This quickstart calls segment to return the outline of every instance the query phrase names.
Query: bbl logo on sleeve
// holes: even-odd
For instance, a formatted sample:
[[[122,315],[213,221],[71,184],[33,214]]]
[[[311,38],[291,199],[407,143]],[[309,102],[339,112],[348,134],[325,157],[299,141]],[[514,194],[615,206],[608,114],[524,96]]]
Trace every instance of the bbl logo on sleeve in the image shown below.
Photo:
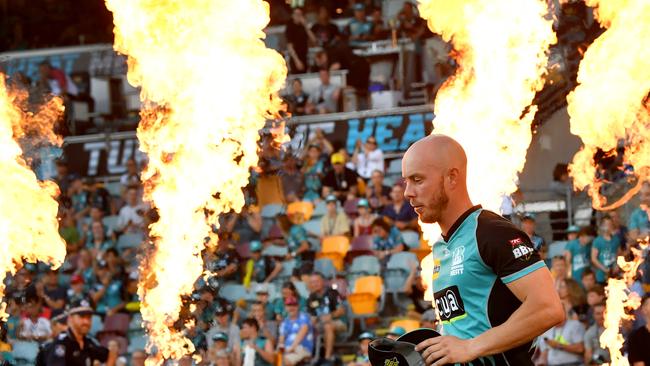
[[[526,243],[522,238],[516,238],[509,241],[512,247],[512,251],[515,258],[524,261],[528,260],[533,253],[534,249],[529,246]]]
[[[434,293],[434,296],[437,310],[441,320],[446,323],[461,319],[467,315],[464,309],[464,305],[458,287],[454,285],[441,290]]]

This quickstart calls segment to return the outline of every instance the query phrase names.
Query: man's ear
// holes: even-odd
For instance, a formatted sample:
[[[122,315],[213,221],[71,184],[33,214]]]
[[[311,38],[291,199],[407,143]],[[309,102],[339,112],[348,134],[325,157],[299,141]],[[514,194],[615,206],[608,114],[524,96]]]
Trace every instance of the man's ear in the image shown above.
[[[459,181],[460,177],[460,172],[458,168],[450,168],[447,173],[447,177],[446,178],[448,181],[450,188],[455,188],[457,185]]]

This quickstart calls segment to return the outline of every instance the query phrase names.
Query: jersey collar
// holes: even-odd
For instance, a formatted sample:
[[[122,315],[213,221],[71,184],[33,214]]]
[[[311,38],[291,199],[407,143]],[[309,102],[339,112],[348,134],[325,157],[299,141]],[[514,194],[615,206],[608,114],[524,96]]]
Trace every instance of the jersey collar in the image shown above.
[[[479,204],[472,207],[463,213],[454,223],[450,228],[447,234],[447,235],[442,234],[442,236],[445,242],[448,242],[455,232],[470,214],[482,208],[483,207]]]

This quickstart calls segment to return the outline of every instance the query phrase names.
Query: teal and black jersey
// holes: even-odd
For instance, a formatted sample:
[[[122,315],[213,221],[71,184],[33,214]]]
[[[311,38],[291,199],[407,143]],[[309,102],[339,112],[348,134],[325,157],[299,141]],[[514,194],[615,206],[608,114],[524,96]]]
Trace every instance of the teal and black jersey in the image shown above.
[[[435,303],[443,325],[442,333],[464,339],[474,338],[488,330],[505,322],[521,303],[505,285],[546,266],[535,251],[528,236],[503,217],[483,209],[480,205],[473,207],[462,215],[452,226],[445,237],[433,246],[434,269],[433,284]],[[529,343],[500,354],[475,360],[468,365],[503,365],[522,366],[533,365],[531,359],[532,347]]]

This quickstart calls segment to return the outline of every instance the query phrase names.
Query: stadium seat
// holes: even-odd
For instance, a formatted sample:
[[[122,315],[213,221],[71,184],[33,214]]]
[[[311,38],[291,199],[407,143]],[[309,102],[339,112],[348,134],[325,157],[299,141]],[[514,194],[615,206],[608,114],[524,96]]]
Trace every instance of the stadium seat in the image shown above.
[[[325,215],[327,213],[326,204],[325,202],[321,200],[315,205],[314,210],[312,214],[312,219],[318,219]]]
[[[407,247],[412,249],[419,248],[420,246],[420,235],[418,232],[410,230],[406,230],[401,233],[403,240]]]
[[[302,213],[304,217],[305,221],[308,221],[312,216],[314,209],[313,203],[306,201],[301,201],[295,202],[290,203],[287,207],[287,216],[296,213]]]
[[[287,281],[291,278],[296,267],[297,263],[295,259],[290,259],[292,260],[286,260],[282,261],[282,269],[275,279],[273,281],[281,285],[283,283]]]
[[[304,228],[308,233],[308,234],[312,235],[316,237],[320,237],[321,235],[321,224],[320,219],[313,219],[311,220],[306,222],[302,224]]]
[[[119,238],[117,242],[117,248],[121,250],[131,248],[135,248],[139,246],[143,242],[144,238],[142,234],[138,234],[126,233],[127,234],[122,234]]]
[[[316,255],[317,258],[327,258],[331,259],[335,267],[339,271],[343,271],[343,260],[348,251],[350,246],[348,237],[344,236],[328,236],[323,238],[321,252]]]
[[[345,258],[346,263],[350,263],[357,257],[363,255],[371,255],[373,252],[373,237],[370,235],[361,235],[353,238],[350,248]]]
[[[137,312],[133,314],[129,323],[128,330],[129,333],[134,332],[140,332],[144,331],[143,325],[143,320],[142,316],[140,312]]]
[[[346,299],[349,293],[347,281],[343,278],[334,278],[334,279],[330,281],[330,286],[338,292],[340,297]]]
[[[230,283],[226,283],[219,291],[219,296],[228,301],[234,303],[242,299],[248,299],[249,295],[246,288],[240,284]]]
[[[552,243],[551,243],[548,248],[547,258],[552,258],[556,256],[564,256],[564,250],[566,246],[567,242],[568,241],[557,241]]]
[[[118,219],[118,215],[110,215],[112,216],[107,216],[102,219],[102,222],[106,229],[113,231],[116,227]]]
[[[262,207],[260,214],[263,219],[275,219],[277,215],[283,213],[284,207],[281,203],[272,203],[266,205]]]
[[[391,255],[387,263],[387,268],[391,269],[392,268],[399,268],[403,269],[408,272],[411,268],[410,263],[412,262],[419,263],[417,256],[413,253],[409,252],[399,252]]]
[[[108,192],[111,196],[115,196],[117,197],[121,196],[122,192],[121,193],[122,186],[120,182],[111,182],[104,184],[104,187]]]
[[[378,259],[374,256],[368,255],[363,255],[365,256],[360,256],[354,259],[351,266],[347,269],[347,277],[350,287],[355,287],[354,283],[357,278],[364,276],[376,276],[380,275],[381,271],[381,265]]]
[[[365,320],[374,317],[378,317],[383,308],[384,302],[384,291],[382,278],[378,276],[364,276],[358,278],[355,283],[353,292],[349,294],[347,298],[348,304],[348,317],[349,321],[348,330],[348,336],[352,334],[354,329],[355,320],[359,320],[361,324],[361,329],[366,329]]]
[[[135,335],[131,337],[131,336],[128,338],[129,342],[128,349],[127,347],[127,352],[130,354],[137,350],[144,350],[146,346],[148,339],[148,338],[147,334],[143,332],[143,333],[136,336]]]
[[[118,313],[109,316],[107,315],[104,320],[104,327],[100,333],[114,333],[122,336],[126,335],[129,329],[129,315],[122,313]]]
[[[36,363],[35,362],[36,356],[39,350],[39,344],[34,341],[29,341],[17,340],[13,342],[12,351],[12,355],[14,359],[17,363],[32,365]]]
[[[384,282],[386,288],[386,292],[392,296],[393,303],[403,310],[405,311],[411,299],[400,297],[400,295],[404,294],[404,285],[411,271],[411,263],[415,263],[417,265],[419,262],[415,254],[410,252],[401,252],[392,255],[387,263],[386,268],[383,274]]]
[[[285,258],[288,253],[288,249],[286,246],[270,245],[269,246],[263,249],[262,254],[264,256],[274,257]]]
[[[391,323],[390,325],[390,329],[394,328],[395,327],[402,327],[407,333],[417,329],[420,328],[420,323],[418,320],[410,319],[399,319],[401,320],[396,320]]]
[[[319,258],[314,263],[314,271],[320,273],[324,275],[326,279],[333,279],[336,275],[337,271],[334,265],[331,260],[332,259],[326,258]]]

